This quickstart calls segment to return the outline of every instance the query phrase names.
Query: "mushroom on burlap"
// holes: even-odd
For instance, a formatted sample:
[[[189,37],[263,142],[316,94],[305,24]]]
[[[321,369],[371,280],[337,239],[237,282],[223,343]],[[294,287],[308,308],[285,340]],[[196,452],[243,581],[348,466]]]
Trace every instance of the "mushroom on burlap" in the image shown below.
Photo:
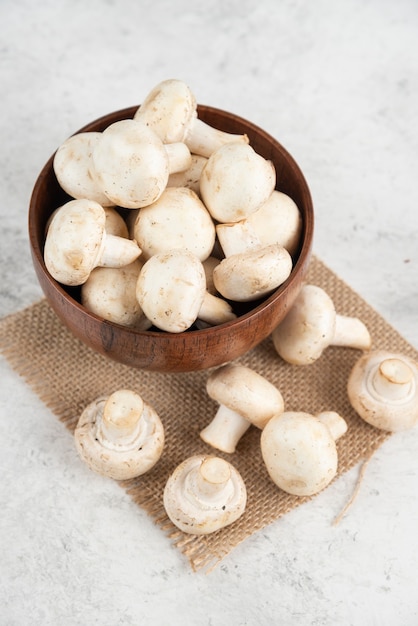
[[[351,404],[360,417],[373,426],[380,429],[393,432],[401,431],[414,427],[418,422],[418,363],[404,354],[394,353],[387,350],[376,350],[362,356],[353,367],[347,382],[347,392]]]
[[[185,533],[199,535],[203,535],[212,533],[235,522],[245,511],[247,498],[246,486],[241,476],[234,466],[220,457],[200,455],[195,455],[180,463],[169,477],[166,483],[163,496],[163,503],[168,516],[175,526]]]
[[[337,314],[332,299],[321,287],[305,283],[291,308],[283,320],[272,332],[273,345],[281,358],[289,363],[299,365],[308,365],[317,360],[328,346],[341,346],[364,350],[368,350],[371,346],[371,338],[368,330],[364,323],[358,318]]]
[[[331,411],[322,412],[315,416],[305,412],[283,412],[285,413],[274,417],[267,423],[262,432],[260,441],[262,456],[269,475],[273,482],[281,489],[290,494],[300,496],[310,496],[316,494],[328,485],[336,475],[338,466],[338,454],[335,441],[347,431],[347,423],[338,413]]]
[[[74,435],[77,450],[81,458],[93,471],[117,480],[124,480],[139,476],[150,470],[160,458],[164,448],[164,430],[162,422],[153,407],[146,403],[138,393],[128,389],[120,389],[105,397],[100,397],[88,405],[81,414]]]
[[[217,449],[227,453],[233,453],[240,439],[252,424],[262,429],[273,416],[281,414],[284,410],[284,400],[279,390],[263,376],[252,369],[246,366],[229,363],[218,368],[209,375],[206,385],[206,389],[209,396],[219,404],[216,414],[210,423],[201,431],[200,436],[206,443]]]

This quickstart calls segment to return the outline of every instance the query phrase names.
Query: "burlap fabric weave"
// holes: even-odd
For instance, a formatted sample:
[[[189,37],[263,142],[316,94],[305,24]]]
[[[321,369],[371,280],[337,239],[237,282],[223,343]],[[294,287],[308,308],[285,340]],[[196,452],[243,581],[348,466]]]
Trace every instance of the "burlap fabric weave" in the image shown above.
[[[138,505],[144,508],[186,556],[194,569],[210,568],[231,551],[237,544],[307,500],[285,494],[271,482],[263,465],[259,448],[260,431],[252,426],[243,437],[233,455],[220,455],[232,462],[242,475],[248,491],[248,502],[245,514],[234,524],[214,534],[202,537],[183,534],[172,525],[164,511],[162,495],[166,480],[177,464],[193,454],[215,452],[199,438],[199,432],[214,416],[217,406],[206,394],[205,387],[208,371],[179,374],[163,374],[134,369],[114,362],[93,352],[72,336],[54,314],[44,299],[33,305],[0,321],[0,349],[13,367],[72,433],[82,409],[95,398],[123,387],[135,390],[157,410],[165,427],[166,439],[164,454],[156,466],[145,476],[120,483]],[[338,411],[348,421],[348,432],[338,443],[340,475],[371,455],[389,435],[371,427],[358,418],[349,405],[346,394],[346,382],[349,372],[361,353],[352,349],[330,347],[315,364],[303,367],[286,364],[275,354],[271,340],[267,340],[237,361],[254,369],[279,388],[284,398],[286,410],[301,410],[314,413],[324,410]],[[331,297],[340,314],[360,317],[367,325],[373,338],[373,348],[383,348],[404,353],[416,359],[418,354],[384,319],[315,256],[311,264],[308,281],[324,288]]]

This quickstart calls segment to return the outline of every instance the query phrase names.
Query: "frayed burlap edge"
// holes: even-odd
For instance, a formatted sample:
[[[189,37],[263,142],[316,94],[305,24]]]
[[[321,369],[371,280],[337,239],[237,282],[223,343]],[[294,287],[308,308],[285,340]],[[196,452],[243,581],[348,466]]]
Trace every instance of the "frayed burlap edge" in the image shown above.
[[[72,336],[61,323],[44,299],[27,308],[2,319],[0,323],[0,350],[13,368],[72,433],[82,409],[93,399],[122,387],[132,388],[157,410],[164,424],[166,435],[164,454],[156,466],[143,477],[118,483],[145,510],[189,561],[194,570],[210,571],[236,546],[248,537],[308,500],[288,495],[276,488],[269,478],[263,464],[259,448],[260,430],[251,427],[240,441],[236,452],[232,455],[218,454],[234,464],[246,483],[248,495],[246,512],[236,523],[211,535],[205,536],[188,535],[179,531],[168,519],[162,503],[162,494],[166,480],[178,463],[194,454],[211,454],[215,453],[199,438],[199,432],[213,417],[217,405],[206,395],[205,386],[208,371],[183,374],[162,374],[133,369],[96,354]],[[371,427],[359,419],[349,404],[346,393],[346,379],[360,353],[351,349],[329,347],[317,362],[307,367],[290,366],[276,356],[270,338],[236,361],[256,370],[279,388],[284,396],[286,410],[302,410],[314,413],[324,410],[336,410],[348,421],[348,433],[338,442],[339,466],[337,478],[360,462],[367,460],[390,435]],[[339,314],[359,317],[368,327],[373,339],[373,349],[381,348],[403,353],[417,360],[418,354],[381,316],[317,258],[313,257],[307,282],[323,287],[333,300]]]

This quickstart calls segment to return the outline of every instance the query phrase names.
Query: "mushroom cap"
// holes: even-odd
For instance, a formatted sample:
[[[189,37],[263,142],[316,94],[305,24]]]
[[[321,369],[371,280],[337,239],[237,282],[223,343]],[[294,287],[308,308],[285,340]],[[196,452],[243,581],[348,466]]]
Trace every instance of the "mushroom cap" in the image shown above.
[[[215,150],[208,159],[202,171],[200,182],[200,191],[203,201],[214,219],[220,222],[235,222],[245,218],[262,206],[274,189],[276,181],[276,175],[274,165],[260,155],[248,144],[239,141],[225,144]]]
[[[142,207],[156,201],[166,186],[169,175],[169,158],[163,144],[158,136],[154,131],[143,124],[131,119],[127,119],[111,123],[101,134],[101,138],[93,150],[92,157],[94,175],[106,196],[115,204],[127,208],[133,209]]]
[[[139,210],[134,226],[134,237],[141,249],[143,257],[147,259],[155,254],[176,248],[183,248],[190,251],[202,261],[210,255],[215,242],[215,226],[209,213],[195,192],[185,187],[170,187],[165,189],[159,198],[153,203]]]
[[[136,297],[136,285],[143,263],[139,259],[121,268],[99,267],[93,269],[85,283],[81,287],[81,303],[89,311],[107,320],[121,325],[143,330],[150,329],[151,323],[144,314]]]
[[[44,257],[46,267],[50,274],[59,282],[66,285],[80,285],[86,281],[102,252],[104,247],[105,213],[104,208],[95,201],[84,199],[76,199],[68,202],[55,211],[49,224],[45,240]]]
[[[406,430],[415,426],[418,422],[418,363],[405,355],[384,350],[376,350],[361,356],[352,369],[347,382],[347,391],[350,403],[354,409],[362,419],[371,425],[379,429],[394,432]],[[384,377],[380,382],[379,377]]]
[[[162,330],[175,333],[182,332],[188,329],[197,318],[205,296],[206,288],[205,273],[201,262],[193,253],[180,248],[156,254],[146,261],[141,271],[137,282],[136,295],[139,303],[147,318],[156,326]]]
[[[269,294],[286,281],[292,270],[292,259],[287,250],[279,244],[273,244],[268,246],[247,251],[243,253],[237,253],[223,259],[213,271],[213,281],[218,292],[227,299],[239,302],[247,302],[256,300]]]
[[[163,143],[183,142],[191,122],[197,115],[197,103],[194,95],[186,83],[178,79],[168,79],[160,82],[150,91],[134,115],[134,120],[139,121],[153,130],[160,138]]]
[[[296,253],[300,243],[302,226],[302,216],[298,207],[291,197],[286,194],[275,189],[268,199],[257,211],[253,213],[247,218],[248,224],[260,241],[263,246],[274,243],[278,243],[287,249],[292,256]]]
[[[288,363],[300,365],[310,364],[319,358],[326,347],[330,345],[335,333],[335,326],[336,314],[333,302],[326,292],[320,287],[308,284],[303,286],[291,308],[283,320],[272,332],[272,340],[277,353]]]
[[[157,462],[161,456],[164,445],[164,429],[160,419],[154,408],[144,402],[142,415],[140,419],[137,436],[128,444],[119,445],[114,442],[102,443],[97,436],[100,423],[103,419],[103,413],[109,396],[97,398],[85,408],[80,417],[74,433],[76,448],[81,458],[93,471],[116,480],[125,480],[139,476],[150,470]]]
[[[228,462],[218,457],[208,457],[204,455],[196,455],[187,459],[177,466],[167,481],[163,496],[164,507],[170,520],[183,532],[190,534],[201,535],[212,533],[236,521],[245,511],[247,495],[245,485],[239,472]],[[201,482],[205,483],[202,488]]]
[[[261,450],[263,459],[270,477],[277,486],[289,494],[300,496],[308,496],[313,495],[326,487],[336,475],[338,464],[338,456],[335,442],[327,426],[314,416],[303,412],[285,412],[281,415],[274,417],[267,423],[261,434]]]
[[[101,139],[101,132],[86,132],[78,133],[66,139],[56,152],[54,157],[53,164],[54,171],[61,188],[69,195],[75,199],[85,199],[94,200],[103,206],[109,206],[113,204],[103,192],[100,185],[95,178],[93,169],[92,158],[92,153],[94,148]]]
[[[207,380],[206,389],[209,396],[218,403],[237,413],[258,427],[262,429],[271,418],[283,412],[284,408],[283,398],[279,390],[263,376],[246,366],[229,363],[218,368],[210,374]]]

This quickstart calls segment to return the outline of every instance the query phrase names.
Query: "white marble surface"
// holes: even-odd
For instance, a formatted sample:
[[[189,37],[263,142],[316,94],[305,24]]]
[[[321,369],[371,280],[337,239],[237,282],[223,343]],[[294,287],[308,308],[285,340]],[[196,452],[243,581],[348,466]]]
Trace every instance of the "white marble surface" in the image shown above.
[[[199,101],[235,112],[259,124],[288,147],[306,174],[316,207],[315,252],[418,348],[418,188],[415,177],[418,158],[418,59],[416,53],[418,6],[416,0],[319,0],[315,2],[283,0],[162,1],[135,0],[2,0],[0,4],[0,79],[1,89],[0,315],[12,313],[42,296],[30,262],[26,228],[28,199],[38,171],[52,152],[70,133],[104,113],[138,103],[154,84],[167,77],[182,78],[191,85]],[[77,459],[71,436],[10,368],[5,360],[0,358],[0,471],[0,623],[5,626],[182,624],[191,625],[415,626],[418,622],[418,602],[416,572],[418,509],[418,430],[393,436],[372,458],[356,502],[338,527],[331,522],[350,496],[359,468],[345,475],[314,500],[244,542],[210,575],[196,574],[153,523],[115,483],[91,474]]]

